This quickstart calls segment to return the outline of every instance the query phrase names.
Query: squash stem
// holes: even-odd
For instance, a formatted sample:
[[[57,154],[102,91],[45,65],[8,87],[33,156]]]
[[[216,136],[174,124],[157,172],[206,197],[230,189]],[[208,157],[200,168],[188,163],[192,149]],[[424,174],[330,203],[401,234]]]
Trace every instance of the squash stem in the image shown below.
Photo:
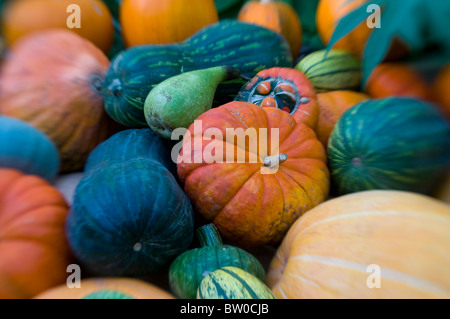
[[[222,239],[219,232],[217,228],[214,224],[211,223],[206,225],[202,226],[197,229],[196,234],[199,240],[201,247],[212,246],[218,246],[223,244]]]

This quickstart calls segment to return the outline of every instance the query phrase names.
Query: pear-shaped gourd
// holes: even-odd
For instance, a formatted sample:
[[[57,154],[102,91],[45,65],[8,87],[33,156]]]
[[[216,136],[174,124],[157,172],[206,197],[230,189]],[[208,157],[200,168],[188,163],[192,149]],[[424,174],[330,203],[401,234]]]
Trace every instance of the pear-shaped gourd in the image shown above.
[[[165,138],[170,139],[173,130],[177,128],[188,128],[199,115],[211,109],[216,91],[218,86],[221,82],[240,77],[240,72],[236,68],[228,66],[219,66],[210,68],[197,70],[184,73],[169,78],[159,84],[151,90],[146,99],[144,106],[144,111],[146,120],[150,128],[155,132]]]

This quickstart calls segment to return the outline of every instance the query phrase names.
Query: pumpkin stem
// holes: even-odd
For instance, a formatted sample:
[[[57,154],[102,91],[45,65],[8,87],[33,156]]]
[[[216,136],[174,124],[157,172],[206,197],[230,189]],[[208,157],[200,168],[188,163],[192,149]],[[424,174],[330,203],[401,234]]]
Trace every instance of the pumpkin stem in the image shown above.
[[[211,223],[206,225],[202,226],[197,229],[196,234],[199,240],[201,247],[212,246],[218,246],[223,244],[222,239],[219,232],[217,228],[214,224]]]
[[[283,153],[282,154],[273,156],[267,156],[263,159],[263,163],[265,167],[273,167],[277,166],[287,160],[288,158],[287,154]]]

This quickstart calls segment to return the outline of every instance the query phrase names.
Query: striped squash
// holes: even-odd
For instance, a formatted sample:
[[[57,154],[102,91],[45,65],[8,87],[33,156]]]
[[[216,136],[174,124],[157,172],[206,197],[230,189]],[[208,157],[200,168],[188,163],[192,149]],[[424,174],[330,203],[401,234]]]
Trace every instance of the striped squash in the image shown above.
[[[333,182],[339,194],[343,194],[373,189],[393,189],[426,193],[433,192],[439,179],[450,167],[450,123],[434,105],[415,99],[394,97],[375,100],[367,100],[362,102],[345,112],[337,122],[329,139],[328,152],[329,164]]]
[[[359,90],[361,84],[362,78],[361,63],[358,59],[346,51],[342,50],[332,49],[327,54],[326,50],[322,50],[316,51],[308,55],[299,61],[295,67],[297,69],[303,72],[313,85],[318,93],[336,90]]]
[[[269,266],[267,283],[277,298],[305,299],[348,298],[373,299],[414,298],[450,298],[450,255],[448,251],[450,244],[450,206],[433,198],[418,194],[400,191],[374,190],[347,195],[330,200],[309,211],[292,226],[283,241]]]
[[[185,72],[217,66],[228,65],[235,67],[240,70],[243,75],[250,78],[263,69],[276,66],[285,67],[293,67],[293,62],[289,46],[282,36],[272,31],[259,26],[231,20],[226,20],[207,26],[183,42],[163,45],[147,45],[137,46],[124,51],[116,56],[111,63],[104,82],[105,105],[107,113],[118,122],[127,127],[148,127],[143,110],[145,100],[150,90],[165,79]],[[215,106],[232,101],[245,82],[242,78],[221,83],[217,90],[215,98]]]
[[[265,283],[249,273],[239,268],[231,266],[223,267],[208,274],[200,283],[197,293],[197,299],[276,299]]]

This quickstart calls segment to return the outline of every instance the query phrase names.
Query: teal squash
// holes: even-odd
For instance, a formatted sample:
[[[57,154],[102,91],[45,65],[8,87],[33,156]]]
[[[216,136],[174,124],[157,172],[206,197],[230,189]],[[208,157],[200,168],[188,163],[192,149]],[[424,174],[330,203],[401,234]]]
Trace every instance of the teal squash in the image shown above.
[[[227,266],[216,270],[208,274],[201,282],[198,288],[197,295],[197,299],[276,299],[266,284],[251,274],[239,268],[231,266]]]
[[[40,176],[50,182],[54,181],[59,171],[60,163],[60,159],[58,151],[54,143],[42,132],[24,121],[14,118],[0,115],[0,168],[10,168],[19,170],[27,174]]]
[[[67,220],[66,230],[69,243],[77,259],[92,273],[108,276],[144,276],[159,270],[188,248],[193,238],[193,213],[191,204],[167,166],[170,162],[170,151],[162,140],[149,129],[133,129],[117,133],[94,150],[88,159],[85,169],[85,175],[76,188],[72,207]]]
[[[173,293],[180,298],[185,299],[195,299],[198,287],[203,278],[213,271],[226,266],[234,266],[243,269],[256,277],[262,281],[265,281],[265,270],[258,260],[254,256],[242,249],[231,245],[224,245],[217,229],[213,224],[208,224],[197,229],[197,234],[201,247],[189,250],[178,256],[172,263],[169,270],[169,281],[170,287]]]
[[[294,67],[288,43],[279,35],[265,28],[232,20],[224,20],[204,28],[183,42],[161,45],[143,45],[130,48],[120,53],[112,60],[104,82],[105,107],[108,114],[117,122],[127,127],[147,127],[143,109],[145,100],[151,89],[164,80],[184,72],[225,65],[232,66],[238,69],[244,77],[250,78],[263,69],[275,66],[288,67]],[[240,79],[234,79],[220,84],[215,95],[215,105],[220,105],[233,100],[246,80]]]
[[[375,189],[390,189],[426,193],[432,192],[438,184],[439,177],[444,175],[450,167],[450,123],[438,110],[434,105],[418,100],[410,98],[393,98],[364,101],[344,113],[336,124],[329,141],[328,152],[329,163],[333,182],[339,194],[343,194]]]

